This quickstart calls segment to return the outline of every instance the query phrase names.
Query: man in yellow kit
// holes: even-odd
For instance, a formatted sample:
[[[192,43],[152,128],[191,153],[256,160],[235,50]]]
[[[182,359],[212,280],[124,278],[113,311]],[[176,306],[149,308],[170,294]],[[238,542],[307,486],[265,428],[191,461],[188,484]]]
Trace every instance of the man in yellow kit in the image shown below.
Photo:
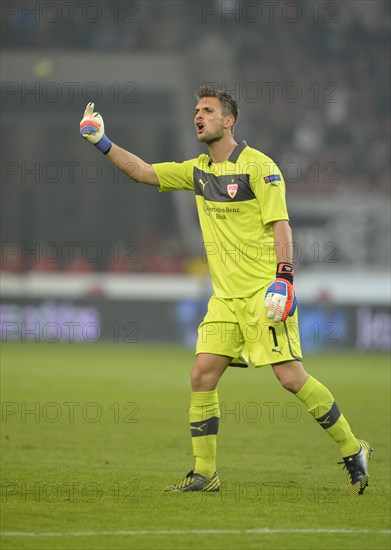
[[[94,104],[88,104],[80,125],[81,135],[96,146],[116,166],[134,180],[159,187],[161,191],[190,190],[195,192],[197,207],[214,290],[206,315],[199,328],[195,362],[191,374],[191,394],[189,416],[195,467],[183,479],[164,490],[170,492],[204,491],[213,492],[221,489],[216,469],[216,442],[220,416],[217,385],[226,368],[238,361],[256,366],[270,365],[282,385],[306,405],[309,412],[339,446],[348,476],[349,491],[353,494],[362,494],[368,484],[368,461],[372,450],[367,442],[356,439],[329,390],[304,370],[301,357],[292,258],[292,236],[285,201],[285,185],[282,174],[274,162],[262,153],[248,146],[245,141],[237,143],[234,138],[234,127],[238,117],[238,105],[232,96],[213,87],[203,86],[198,90],[194,121],[197,140],[207,145],[209,154],[180,163],[169,162],[151,165],[111,142],[105,134],[102,116],[94,111]]]

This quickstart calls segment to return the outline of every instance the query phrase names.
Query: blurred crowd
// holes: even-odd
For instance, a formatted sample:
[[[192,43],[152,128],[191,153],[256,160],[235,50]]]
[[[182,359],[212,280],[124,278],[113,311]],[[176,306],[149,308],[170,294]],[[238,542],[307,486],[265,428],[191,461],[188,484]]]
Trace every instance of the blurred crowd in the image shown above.
[[[291,192],[306,190],[325,194],[340,193],[360,193],[364,195],[373,191],[389,193],[389,129],[390,125],[389,92],[389,27],[369,28],[358,18],[352,18],[346,26],[335,25],[304,28],[282,22],[282,33],[276,33],[273,49],[275,60],[273,82],[282,84],[275,84],[275,101],[266,101],[267,109],[254,107],[250,113],[252,135],[250,140],[260,144],[280,163]],[[262,81],[262,68],[259,63],[259,55],[267,39],[249,29],[247,39],[252,45],[253,55],[244,56],[245,48],[238,54],[238,69],[242,81]],[[266,135],[264,128],[271,128]],[[286,86],[285,96],[283,90],[284,82]]]
[[[203,276],[207,271],[207,263],[199,257],[194,258],[190,257],[178,238],[154,233],[150,231],[142,231],[134,242],[126,241],[117,242],[107,247],[95,242],[77,246],[72,248],[52,242],[40,242],[20,243],[12,242],[2,243],[2,250],[0,262],[0,271],[8,273],[48,273],[87,274],[97,272],[106,272],[114,274],[139,273],[171,274],[186,273]]]
[[[235,95],[241,109],[237,136],[270,156],[280,165],[291,194],[307,192],[324,195],[356,194],[364,197],[374,192],[387,195],[389,191],[389,49],[390,9],[387,0],[319,2],[277,2],[275,12],[270,11],[271,2],[246,2],[214,0],[209,2],[150,0],[127,2],[109,0],[90,2],[3,2],[3,21],[2,46],[5,53],[10,49],[116,52],[139,52],[180,53],[192,59],[219,52],[232,62],[235,76],[231,82],[215,82]],[[198,258],[188,258],[178,239],[146,234],[139,237],[143,254],[136,262],[126,262],[108,257],[99,264],[82,257],[66,264],[45,259],[39,262],[9,258],[0,268],[20,272],[28,270],[82,272],[101,270],[116,272],[203,273],[207,266]],[[193,70],[202,79],[202,60]],[[189,94],[194,90],[189,82]]]
[[[146,52],[181,52],[185,55],[195,51],[208,55],[219,49],[236,64],[235,81],[217,83],[235,94],[242,107],[246,140],[279,161],[292,192],[310,189],[315,192],[352,191],[352,187],[360,192],[389,191],[388,173],[389,149],[387,140],[390,117],[388,100],[389,90],[389,4],[386,0],[329,2],[276,2],[272,11],[270,2],[240,2],[231,0],[210,2],[146,0],[139,2],[117,2],[109,0],[84,3],[76,2],[12,2],[20,7],[9,11],[3,30],[2,48],[11,48]]]

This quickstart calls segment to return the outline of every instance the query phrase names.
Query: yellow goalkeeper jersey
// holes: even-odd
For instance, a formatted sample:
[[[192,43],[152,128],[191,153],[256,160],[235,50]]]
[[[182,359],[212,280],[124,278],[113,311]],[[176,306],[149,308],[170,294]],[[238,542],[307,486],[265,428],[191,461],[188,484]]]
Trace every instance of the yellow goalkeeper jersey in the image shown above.
[[[234,298],[250,296],[274,279],[276,268],[276,257],[274,247],[274,239],[271,222],[288,219],[285,197],[285,183],[282,175],[276,164],[264,154],[248,146],[243,140],[237,146],[227,161],[219,163],[213,163],[208,155],[202,154],[197,158],[180,163],[170,162],[153,164],[161,191],[184,190],[194,190],[201,228],[215,295],[222,298]]]

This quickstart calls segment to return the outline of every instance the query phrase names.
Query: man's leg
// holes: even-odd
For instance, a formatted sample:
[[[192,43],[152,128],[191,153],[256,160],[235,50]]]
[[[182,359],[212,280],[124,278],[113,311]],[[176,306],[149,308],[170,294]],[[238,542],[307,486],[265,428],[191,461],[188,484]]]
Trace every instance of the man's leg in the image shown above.
[[[216,387],[220,378],[230,363],[232,358],[227,356],[208,353],[198,353],[191,374],[191,393],[189,415],[193,452],[195,459],[195,467],[183,480],[166,488],[166,491],[214,491],[219,489],[220,483],[216,473],[216,442],[220,416],[218,396]]]
[[[196,461],[195,465],[194,472],[209,478],[213,476],[216,470],[216,442],[220,416],[218,396],[216,387],[219,380],[231,361],[230,357],[206,353],[199,353],[197,357],[191,373],[191,394],[189,415],[193,452]]]
[[[293,393],[306,405],[308,411],[316,420],[336,442],[339,446],[342,456],[346,456],[355,454],[359,452],[360,446],[353,434],[348,423],[340,411],[330,391],[322,384],[306,372],[301,362],[297,361],[291,361],[283,363],[272,365],[274,372],[284,388]]]
[[[330,391],[322,384],[306,372],[300,361],[290,361],[272,365],[274,372],[284,388],[293,393],[305,404],[309,412],[338,445],[348,471],[351,493],[362,494],[367,484],[368,477],[367,472],[367,462],[371,450],[369,444],[355,438],[347,421],[340,411]]]
[[[196,359],[191,374],[191,394],[189,414],[193,451],[195,458],[195,468],[186,477],[179,482],[166,488],[167,492],[178,491],[217,491],[220,487],[220,482],[216,472],[216,442],[220,415],[218,397],[216,388],[219,380],[230,363],[233,357],[240,357],[244,342],[244,338],[239,326],[233,304],[233,300],[217,298],[213,295],[209,301],[207,313],[198,328],[198,336],[196,348]]]

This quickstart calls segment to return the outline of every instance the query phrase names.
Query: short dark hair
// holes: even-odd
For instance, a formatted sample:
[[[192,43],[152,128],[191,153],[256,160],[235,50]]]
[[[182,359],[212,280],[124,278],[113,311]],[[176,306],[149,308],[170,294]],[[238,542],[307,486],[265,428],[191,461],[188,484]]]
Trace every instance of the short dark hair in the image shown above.
[[[206,97],[214,97],[218,99],[222,105],[225,115],[233,115],[236,124],[239,114],[239,108],[237,103],[233,96],[226,92],[212,85],[206,85],[202,85],[196,93],[197,100]]]

